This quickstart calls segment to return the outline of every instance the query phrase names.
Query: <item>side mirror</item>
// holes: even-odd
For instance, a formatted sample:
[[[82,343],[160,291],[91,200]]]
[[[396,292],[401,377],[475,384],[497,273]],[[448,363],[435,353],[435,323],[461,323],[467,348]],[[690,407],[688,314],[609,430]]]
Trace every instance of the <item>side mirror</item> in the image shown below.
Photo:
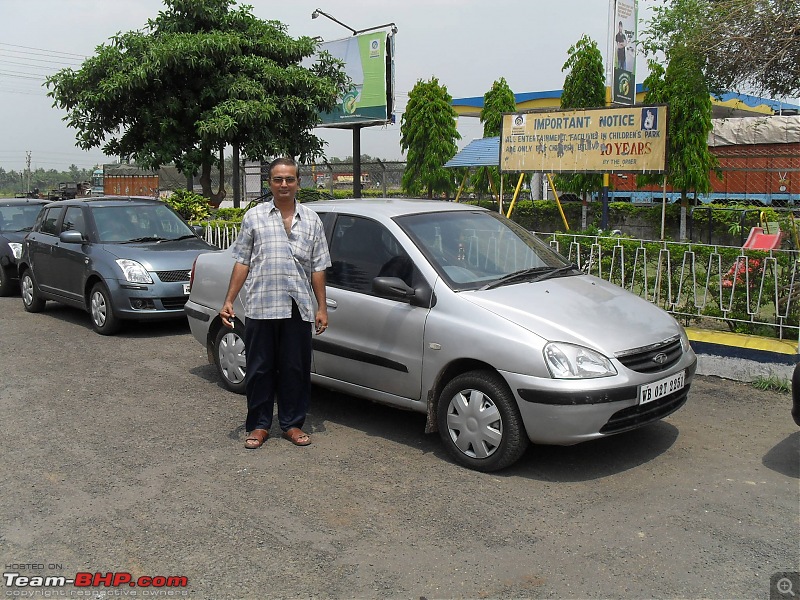
[[[85,242],[83,235],[78,231],[72,230],[70,231],[65,231],[61,232],[59,236],[59,240],[64,243],[75,244],[81,244]]]
[[[394,300],[404,300],[409,301],[412,305],[430,308],[435,304],[435,298],[432,290],[426,284],[415,289],[407,285],[401,278],[395,277],[377,277],[372,280],[372,291],[376,294]]]

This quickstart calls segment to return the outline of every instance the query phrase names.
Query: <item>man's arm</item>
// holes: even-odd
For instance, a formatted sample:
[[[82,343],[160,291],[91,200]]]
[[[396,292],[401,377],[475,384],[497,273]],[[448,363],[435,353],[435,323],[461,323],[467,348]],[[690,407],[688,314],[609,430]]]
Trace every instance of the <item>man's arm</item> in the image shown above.
[[[327,328],[328,322],[326,295],[326,283],[325,270],[312,272],[311,277],[311,284],[318,306],[315,318],[315,327],[317,335],[321,334]]]
[[[219,314],[224,325],[228,327],[233,327],[232,321],[235,316],[233,305],[235,299],[242,287],[249,273],[249,266],[236,262],[234,265],[231,275],[228,289],[225,300]]]

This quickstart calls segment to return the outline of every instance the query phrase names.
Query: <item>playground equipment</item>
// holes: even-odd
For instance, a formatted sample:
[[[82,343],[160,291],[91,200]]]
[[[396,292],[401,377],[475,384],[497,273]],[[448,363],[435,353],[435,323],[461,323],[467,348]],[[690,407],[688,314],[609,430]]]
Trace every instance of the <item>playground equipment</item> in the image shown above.
[[[762,211],[759,216],[759,226],[753,226],[742,248],[752,250],[769,251],[780,247],[783,235],[777,222],[766,222],[766,214]],[[731,288],[736,284],[747,284],[751,286],[755,285],[756,280],[762,269],[762,260],[755,258],[750,258],[742,254],[722,278],[722,287]]]

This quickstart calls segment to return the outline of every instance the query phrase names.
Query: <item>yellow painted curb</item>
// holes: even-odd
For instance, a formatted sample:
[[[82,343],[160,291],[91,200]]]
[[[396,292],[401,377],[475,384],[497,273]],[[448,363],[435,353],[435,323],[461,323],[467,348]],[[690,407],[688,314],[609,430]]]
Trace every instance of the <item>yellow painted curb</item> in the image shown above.
[[[751,335],[694,328],[686,328],[687,335],[691,341],[757,350],[792,355],[798,354],[798,341],[782,340]]]

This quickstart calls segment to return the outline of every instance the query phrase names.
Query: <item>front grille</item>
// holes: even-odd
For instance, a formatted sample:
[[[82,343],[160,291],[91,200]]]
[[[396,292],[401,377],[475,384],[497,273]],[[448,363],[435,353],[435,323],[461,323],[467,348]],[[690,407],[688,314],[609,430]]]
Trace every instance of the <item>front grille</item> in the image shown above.
[[[161,271],[156,271],[156,274],[162,282],[188,282],[190,279],[190,270],[183,269],[185,270]]]
[[[165,309],[169,310],[182,309],[188,300],[188,296],[182,296],[180,297],[174,297],[160,298],[161,302]]]
[[[619,411],[613,414],[606,424],[600,429],[600,433],[610,434],[618,433],[636,428],[648,423],[662,419],[680,408],[687,400],[689,388],[688,382],[686,387],[674,393],[644,405],[636,405]]]
[[[616,357],[624,366],[634,371],[642,373],[651,373],[661,371],[666,369],[677,363],[683,353],[680,338],[681,337],[677,336],[666,340],[662,343],[617,354]]]

